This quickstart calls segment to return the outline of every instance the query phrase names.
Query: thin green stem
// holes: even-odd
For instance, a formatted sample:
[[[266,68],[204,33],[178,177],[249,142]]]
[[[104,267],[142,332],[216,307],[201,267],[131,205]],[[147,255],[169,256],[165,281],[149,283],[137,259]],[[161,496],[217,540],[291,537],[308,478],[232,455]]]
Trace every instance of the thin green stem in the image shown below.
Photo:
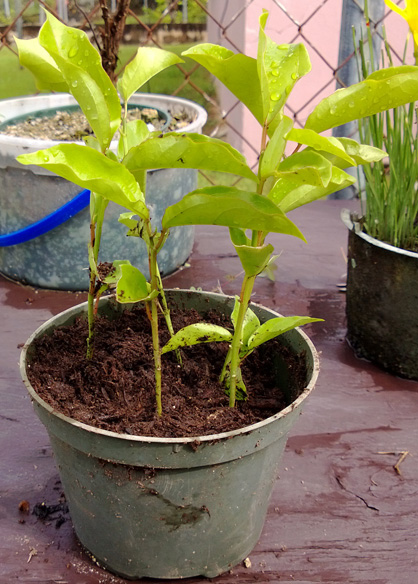
[[[236,401],[236,392],[238,373],[240,362],[239,352],[241,347],[243,331],[243,325],[250,300],[255,280],[255,276],[251,277],[246,276],[243,281],[241,290],[239,310],[235,326],[235,330],[231,344],[230,351],[230,374],[229,397],[229,406],[234,408]]]
[[[151,323],[154,363],[156,403],[158,417],[162,415],[162,370],[161,353],[159,337],[158,312],[159,301],[157,296],[150,301],[151,305]],[[150,222],[149,219],[146,225],[148,233],[148,251],[150,278],[151,292],[159,292],[160,287],[158,266],[157,263],[157,250],[155,246]]]

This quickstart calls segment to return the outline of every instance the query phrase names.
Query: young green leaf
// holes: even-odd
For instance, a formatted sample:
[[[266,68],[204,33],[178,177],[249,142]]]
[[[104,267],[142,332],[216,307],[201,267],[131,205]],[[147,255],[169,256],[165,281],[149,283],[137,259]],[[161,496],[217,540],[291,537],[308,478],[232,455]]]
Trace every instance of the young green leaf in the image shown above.
[[[103,278],[103,282],[109,285],[116,285],[122,275],[121,267],[124,265],[131,265],[130,260],[115,260],[112,264],[112,268],[108,274]]]
[[[418,66],[405,66],[393,67],[372,73],[364,80],[347,88],[340,89],[320,102],[309,116],[304,127],[319,132],[327,130],[340,125],[418,100]]]
[[[250,338],[260,325],[260,322],[256,314],[248,307],[245,314],[242,331],[242,337],[241,342],[243,346],[246,346],[249,338]],[[240,300],[238,296],[236,296],[233,311],[231,315],[231,320],[235,328],[237,320],[240,307]]]
[[[298,237],[305,241],[303,234],[298,229],[274,203],[265,197],[231,187],[207,187],[188,194],[182,200],[168,208],[164,214],[162,223],[164,230],[175,226],[196,224],[219,225],[235,228],[251,229],[255,231],[284,233]]]
[[[294,317],[279,317],[268,320],[260,326],[248,340],[247,347],[247,351],[249,352],[253,350],[258,346],[282,334],[299,326],[314,322],[322,321],[323,319],[312,318],[308,317],[292,316]]]
[[[121,108],[118,95],[108,76],[102,67],[99,53],[92,46],[87,35],[83,31],[66,26],[47,11],[47,20],[42,27],[39,34],[39,42],[55,61],[67,84],[69,90],[76,99],[104,150],[108,147],[114,134],[120,125],[121,117]]]
[[[269,198],[277,204],[282,209],[285,214],[294,209],[329,195],[354,183],[357,179],[333,165],[332,170],[332,178],[326,187],[300,183],[292,182],[286,178],[280,179],[269,193]]]
[[[284,115],[280,120],[280,121],[271,138],[267,145],[266,149],[260,160],[260,177],[265,178],[273,174],[279,165],[283,155],[288,137],[287,136],[293,125],[293,120]]]
[[[121,276],[117,282],[116,291],[116,297],[118,302],[123,303],[134,303],[150,299],[150,287],[145,277],[136,267],[129,264],[123,264],[119,266]]]
[[[127,236],[141,237],[143,228],[143,221],[137,218],[133,219],[135,217],[135,213],[129,212],[120,214],[118,221],[124,225],[128,228]]]
[[[125,154],[125,146],[128,151],[133,147],[139,144],[148,138],[150,134],[149,130],[146,123],[142,120],[134,120],[127,123],[123,131],[126,132],[126,136],[121,135],[118,142],[118,155],[121,160]]]
[[[128,64],[125,69],[123,75],[117,82],[117,88],[122,98],[125,103],[129,100],[133,93],[139,89],[149,80],[157,74],[167,68],[177,63],[184,63],[182,59],[173,53],[154,47],[140,47],[135,56]]]
[[[207,323],[196,323],[180,329],[168,342],[162,349],[162,354],[183,347],[208,342],[216,342],[223,341],[230,342],[232,339],[232,333],[223,327]]]
[[[349,138],[341,137],[337,139],[350,157],[355,160],[356,165],[367,164],[380,161],[387,156],[387,153],[383,150],[379,148],[364,144],[360,144],[356,141]],[[339,166],[339,168],[346,168],[346,166]],[[336,163],[331,160],[334,165]]]
[[[329,137],[325,137],[318,134],[315,131],[307,129],[292,129],[287,135],[287,140],[308,146],[317,151],[331,154],[344,160],[347,166],[356,166],[356,160],[351,157],[346,151],[341,142],[337,138]],[[357,144],[354,140],[351,141]]]
[[[260,81],[263,106],[263,117],[269,126],[269,136],[273,132],[279,120],[277,117],[273,125],[273,120],[281,110],[294,86],[297,81],[311,70],[311,65],[308,53],[304,45],[300,44],[277,45],[266,35],[264,31],[268,16],[268,12],[264,11],[260,18],[260,26],[257,65],[258,74]]]
[[[18,49],[20,64],[28,69],[35,76],[36,86],[39,90],[47,90],[57,92],[68,92],[69,88],[67,83],[52,57],[39,43],[38,38],[23,40],[15,37],[15,41]]]
[[[234,245],[251,245],[251,241],[246,235],[244,230],[239,228],[229,228],[230,236],[231,240]]]
[[[291,181],[300,181],[301,184],[308,184],[316,186],[322,186],[326,187],[332,178],[332,164],[323,156],[319,152],[303,150],[305,151],[295,153],[287,157],[280,165],[275,175],[285,179],[289,177]]]
[[[256,247],[249,245],[236,245],[234,246],[246,275],[249,277],[256,276],[262,272],[268,264],[274,249],[272,245],[268,244],[260,247]]]
[[[16,159],[23,164],[33,164],[52,171],[59,176],[73,182],[83,188],[88,189],[136,213],[143,218],[148,218],[149,213],[144,201],[144,197],[134,177],[122,164],[115,162],[96,150],[83,145],[64,143],[47,149],[38,151],[34,153],[19,155]]]
[[[164,135],[154,135],[129,151],[123,162],[128,169],[136,176],[137,172],[147,169],[168,168],[192,168],[204,170],[213,170],[221,172],[227,172],[257,181],[257,177],[248,166],[243,155],[228,144],[218,139],[194,133],[180,135],[175,133],[168,133]]]
[[[216,77],[245,105],[261,125],[264,121],[263,112],[263,105],[261,99],[260,88],[260,84],[257,71],[257,63],[255,59],[242,54],[235,54],[229,49],[212,44],[208,43],[194,46],[182,53],[182,55],[191,58],[203,66]]]

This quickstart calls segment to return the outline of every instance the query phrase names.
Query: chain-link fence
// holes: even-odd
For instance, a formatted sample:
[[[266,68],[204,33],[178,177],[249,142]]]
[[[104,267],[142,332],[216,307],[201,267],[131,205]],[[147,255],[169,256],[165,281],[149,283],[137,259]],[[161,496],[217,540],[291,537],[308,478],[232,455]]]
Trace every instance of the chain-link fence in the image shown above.
[[[366,36],[366,21],[364,17],[364,0],[239,0],[131,0],[122,41],[126,45],[182,46],[206,41],[217,42],[233,49],[255,56],[259,13],[265,8],[270,11],[267,32],[276,42],[291,43],[303,42],[309,50],[313,72],[301,80],[289,99],[286,113],[294,118],[296,125],[302,125],[315,103],[335,89],[336,84],[344,86],[356,81],[357,70],[353,56],[353,26],[357,37]],[[27,0],[0,0],[0,71],[4,90],[8,77],[12,78],[18,65],[13,35],[28,38],[35,37],[44,18],[42,7],[50,10],[59,18],[69,24],[84,29],[100,46],[100,28],[103,24],[101,9],[106,0]],[[210,120],[205,132],[225,138],[235,145],[240,146],[255,164],[256,127],[234,98],[219,88],[215,89],[210,78],[202,74],[202,68],[195,64],[177,65],[177,76],[165,91],[170,94],[188,97],[203,104],[210,112]],[[401,62],[407,32],[400,17],[386,10],[383,0],[369,1],[370,30],[374,39],[376,55],[381,47],[382,25],[387,25],[389,42],[396,62]],[[109,0],[108,9],[115,11],[121,0]],[[353,132],[352,128],[344,128],[344,133]]]

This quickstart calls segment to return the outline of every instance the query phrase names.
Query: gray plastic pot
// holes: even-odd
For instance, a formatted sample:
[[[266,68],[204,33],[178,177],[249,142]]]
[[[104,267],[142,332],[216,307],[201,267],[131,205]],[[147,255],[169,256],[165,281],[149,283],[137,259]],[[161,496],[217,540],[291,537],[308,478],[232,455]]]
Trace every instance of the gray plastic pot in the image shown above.
[[[89,239],[89,211],[87,207],[53,230],[29,241],[6,247],[0,247],[0,272],[20,282],[51,289],[84,290],[88,288],[88,264],[87,243]],[[23,166],[16,161],[16,155],[50,147],[57,143],[53,141],[10,136],[0,133],[0,235],[11,233],[33,224],[56,210],[76,196],[82,189],[70,182],[55,176],[51,172],[35,166]],[[149,172],[147,180],[147,197],[150,204],[155,225],[159,224],[167,206],[176,202],[197,186],[197,171],[192,169],[163,169]],[[126,238],[126,228],[117,221],[123,209],[111,202],[106,211],[100,257],[101,262],[111,262],[116,259],[128,259],[142,271],[147,274],[148,265],[144,243],[137,238]],[[46,113],[50,110],[77,104],[70,94],[52,94],[9,99],[0,101],[0,122],[27,114]],[[193,121],[181,130],[185,132],[200,132],[207,119],[206,111],[199,105],[181,98],[152,94],[134,94],[129,103],[159,108],[169,112],[187,110]],[[164,276],[174,271],[186,261],[193,247],[194,230],[192,226],[173,228],[159,258],[160,270]]]
[[[346,304],[347,326],[347,339],[358,356],[369,360],[392,373],[418,381],[418,253],[401,249],[377,240],[363,232],[359,223],[346,209],[342,213],[342,220],[349,229],[348,252],[348,266]]]
[[[37,395],[28,380],[27,371],[33,339],[71,321],[87,310],[83,304],[59,314],[37,329],[25,345],[21,357],[21,374],[31,397],[37,414],[48,430],[75,530],[81,542],[101,564],[113,572],[129,579],[146,577],[161,578],[184,578],[199,575],[214,577],[226,571],[246,558],[259,539],[279,464],[289,430],[300,414],[302,405],[314,387],[319,370],[317,353],[309,338],[297,329],[280,336],[281,342],[306,361],[307,370],[306,387],[296,390],[286,363],[282,363],[282,376],[289,393],[289,405],[275,416],[243,429],[210,436],[182,438],[156,438],[121,435],[91,427],[57,413]],[[218,294],[177,290],[167,292],[170,306],[194,308],[202,312],[213,309],[230,314],[235,299]],[[254,305],[254,310],[262,321],[278,315],[274,312]],[[124,309],[105,298],[100,310],[112,313]]]

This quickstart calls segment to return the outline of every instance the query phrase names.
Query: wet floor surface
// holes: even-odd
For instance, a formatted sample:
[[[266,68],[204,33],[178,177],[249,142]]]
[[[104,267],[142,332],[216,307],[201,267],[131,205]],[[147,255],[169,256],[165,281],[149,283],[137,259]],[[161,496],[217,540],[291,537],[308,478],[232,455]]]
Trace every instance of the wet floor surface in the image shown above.
[[[284,313],[317,316],[326,320],[306,328],[320,353],[321,371],[317,386],[290,436],[262,535],[248,562],[213,580],[220,584],[261,582],[310,584],[315,583],[417,584],[418,577],[418,383],[399,379],[355,358],[345,341],[344,295],[338,286],[344,279],[347,233],[339,218],[341,207],[355,204],[325,200],[290,215],[306,236],[309,246],[290,237],[274,236],[271,240],[278,253],[283,248],[274,282],[261,278],[255,288],[254,300]],[[0,584],[17,582],[44,584],[120,584],[126,581],[101,570],[81,548],[73,532],[71,522],[62,505],[62,491],[45,430],[34,414],[18,371],[19,348],[35,328],[52,315],[85,299],[85,294],[37,290],[12,283],[0,277],[1,331],[0,371]],[[198,228],[193,254],[188,266],[165,280],[166,287],[199,287],[231,294],[238,293],[241,279],[239,262],[234,256],[225,228]],[[36,503],[59,506],[45,520],[32,513]],[[204,582],[205,578],[191,578],[188,583]]]

